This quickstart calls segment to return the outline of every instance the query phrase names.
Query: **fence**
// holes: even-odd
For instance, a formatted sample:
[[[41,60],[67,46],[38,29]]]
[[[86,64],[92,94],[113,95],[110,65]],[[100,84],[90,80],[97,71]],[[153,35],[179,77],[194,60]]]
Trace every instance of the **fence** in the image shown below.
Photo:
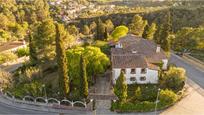
[[[17,103],[29,105],[40,106],[48,107],[53,108],[53,107],[59,109],[66,109],[64,108],[72,109],[76,109],[74,108],[81,110],[91,110],[91,105],[89,103],[81,101],[71,101],[67,99],[59,100],[55,98],[51,98],[37,97],[27,96],[29,95],[22,97],[24,98],[18,97],[16,97],[9,92],[3,92],[1,89],[0,92],[0,96],[13,103]]]

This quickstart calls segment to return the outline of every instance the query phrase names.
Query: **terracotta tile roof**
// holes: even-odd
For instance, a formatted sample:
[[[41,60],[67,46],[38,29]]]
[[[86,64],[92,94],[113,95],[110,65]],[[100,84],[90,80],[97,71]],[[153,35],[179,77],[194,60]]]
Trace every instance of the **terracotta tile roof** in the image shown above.
[[[158,69],[158,67],[157,66],[152,64],[153,63],[158,63],[162,61],[162,59],[167,59],[167,57],[162,49],[158,53],[156,52],[157,44],[156,44],[152,41],[141,38],[139,38],[133,35],[128,35],[125,37],[121,38],[118,42],[122,44],[123,48],[112,48],[111,51],[112,61],[112,65],[113,67],[122,68],[140,67],[142,68],[146,67],[154,69]]]
[[[112,67],[115,68],[133,68],[140,67],[145,68],[147,67],[147,63],[145,59],[139,55],[115,55],[113,56],[112,57]]]
[[[20,46],[24,45],[23,41],[18,41],[14,42],[9,42],[2,44],[4,43],[0,44],[0,52],[6,51],[11,49],[16,48]]]

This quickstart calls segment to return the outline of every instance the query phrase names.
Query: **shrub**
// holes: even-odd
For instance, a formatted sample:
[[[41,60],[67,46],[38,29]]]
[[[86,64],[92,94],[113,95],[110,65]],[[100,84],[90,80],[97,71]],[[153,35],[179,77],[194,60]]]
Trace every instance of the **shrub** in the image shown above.
[[[29,56],[29,48],[27,47],[25,48],[19,48],[16,52],[16,54],[19,56],[17,57]]]
[[[166,89],[165,90],[161,90],[159,96],[159,98],[161,105],[168,105],[172,104],[177,101],[178,97],[173,91]]]
[[[34,96],[35,97],[42,96],[46,95],[43,93],[43,84],[37,81],[34,81],[30,83],[21,84],[17,86],[13,89],[12,90],[13,94],[17,96],[22,97],[26,95]]]
[[[1,64],[9,61],[12,61],[18,58],[17,55],[13,54],[15,53],[10,52],[6,52],[4,53],[0,53],[0,62]]]
[[[134,102],[137,101],[155,101],[157,95],[158,87],[157,85],[151,84],[140,85],[136,84],[138,85],[128,85],[128,97],[134,97],[132,101]]]
[[[0,69],[0,88],[5,89],[11,86],[12,84],[13,79],[12,78],[11,74],[7,72]]]
[[[141,89],[142,88],[138,87],[135,92],[135,97],[138,101],[139,100],[142,98],[142,94]]]
[[[154,109],[155,105],[155,104],[154,102],[144,101],[145,102],[131,103],[123,103],[123,104],[116,102],[117,103],[112,103],[111,110],[119,110],[121,112],[133,112],[131,111],[143,112],[152,111]]]
[[[182,88],[183,90],[183,88],[185,84],[185,78],[186,80],[185,70],[183,68],[175,67],[170,67],[170,69],[162,74],[162,76],[160,80],[160,84],[162,88],[165,88],[170,89],[176,92],[180,91]]]
[[[30,82],[35,79],[39,77],[39,68],[35,67],[28,67],[21,69],[17,70],[15,74],[14,73],[14,78],[16,79],[14,79],[16,84],[25,83],[26,82]]]

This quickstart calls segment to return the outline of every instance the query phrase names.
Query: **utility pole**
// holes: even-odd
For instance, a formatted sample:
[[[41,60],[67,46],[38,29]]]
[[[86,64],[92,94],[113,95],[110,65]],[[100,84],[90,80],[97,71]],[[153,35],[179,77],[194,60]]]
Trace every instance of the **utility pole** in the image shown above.
[[[155,107],[155,115],[157,114],[157,105],[159,101],[158,101],[160,90],[160,88],[158,88],[157,96],[155,104],[156,104]]]

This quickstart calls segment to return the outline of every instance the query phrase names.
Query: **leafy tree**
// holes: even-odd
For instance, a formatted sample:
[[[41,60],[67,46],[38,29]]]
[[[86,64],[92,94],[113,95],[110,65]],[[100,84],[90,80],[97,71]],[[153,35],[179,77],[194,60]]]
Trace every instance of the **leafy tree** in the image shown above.
[[[36,14],[39,21],[45,20],[46,19],[50,17],[49,8],[49,3],[48,5],[47,0],[35,0],[34,3],[34,5],[36,9]]]
[[[117,96],[118,97],[120,102],[122,103],[126,102],[127,94],[127,86],[126,79],[123,72],[121,72],[120,75],[116,81],[116,83],[114,87],[114,91]]]
[[[57,60],[58,66],[59,82],[59,86],[61,95],[66,96],[64,97],[68,96],[69,90],[70,90],[69,85],[69,79],[68,75],[67,60],[66,55],[64,47],[63,38],[66,37],[66,33],[63,26],[64,25],[56,24],[56,48]]]
[[[130,24],[129,25],[130,32],[138,36],[142,36],[142,34],[146,25],[147,25],[147,21],[142,19],[142,17],[138,15],[135,15],[132,20]]]
[[[85,35],[89,35],[90,34],[90,30],[88,26],[89,25],[84,25],[83,28],[82,33]]]
[[[84,98],[85,96],[85,99],[88,95],[88,82],[87,75],[86,70],[87,72],[86,67],[86,63],[84,58],[83,57],[82,55],[81,58],[81,71],[82,81],[81,85],[82,85],[81,89],[82,91],[81,92]]]
[[[120,26],[116,27],[114,31],[113,31],[111,35],[114,40],[117,40],[122,37],[127,35],[128,31],[128,28],[125,26]]]
[[[160,80],[160,83],[161,87],[170,89],[176,92],[181,90],[184,87],[186,78],[185,71],[183,68],[174,67],[170,67],[170,69],[163,74]]]
[[[68,64],[69,71],[69,75],[71,79],[72,81],[73,79],[73,85],[78,86],[80,83],[79,79],[81,78],[80,71],[80,56],[83,55],[83,57],[86,61],[87,67],[87,74],[89,83],[93,83],[93,76],[97,75],[98,74],[103,73],[105,72],[107,68],[110,64],[109,58],[102,52],[101,51],[99,48],[91,46],[88,46],[84,48],[82,47],[78,47],[71,49],[67,50],[67,58],[69,63]]]
[[[203,37],[204,37],[203,31],[204,33],[204,29],[203,27],[195,28],[194,28],[187,27],[183,28],[177,32],[176,32],[174,41],[172,42],[173,46],[171,47],[175,50],[180,51],[184,51],[184,49],[188,51],[196,50],[200,50],[204,49],[204,41]]]
[[[143,33],[142,37],[149,40],[152,40],[157,29],[156,30],[156,25],[157,24],[153,23],[149,26],[150,25],[146,25],[146,26]]]

